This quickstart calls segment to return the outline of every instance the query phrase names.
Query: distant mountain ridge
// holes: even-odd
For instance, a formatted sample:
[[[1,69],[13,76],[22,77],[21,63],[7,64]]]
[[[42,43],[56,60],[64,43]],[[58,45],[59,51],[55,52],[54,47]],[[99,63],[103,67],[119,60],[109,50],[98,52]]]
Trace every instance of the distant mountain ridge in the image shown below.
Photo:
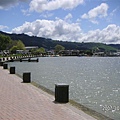
[[[111,44],[107,45],[102,43],[93,43],[91,42],[87,43],[83,43],[73,42],[63,41],[53,40],[49,38],[38,37],[34,36],[29,36],[25,34],[18,34],[12,33],[12,34],[0,31],[0,33],[11,37],[12,40],[21,40],[25,45],[26,46],[34,46],[43,47],[48,50],[54,49],[54,47],[58,44],[64,46],[66,50],[86,50],[99,49],[101,51],[116,51],[117,49],[120,50],[120,44]]]

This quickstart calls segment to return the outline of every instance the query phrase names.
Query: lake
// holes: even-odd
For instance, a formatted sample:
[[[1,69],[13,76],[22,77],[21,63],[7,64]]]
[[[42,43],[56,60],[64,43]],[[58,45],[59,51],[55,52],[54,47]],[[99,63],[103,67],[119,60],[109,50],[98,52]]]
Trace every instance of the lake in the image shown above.
[[[55,90],[55,83],[65,83],[69,84],[70,90],[70,99],[71,99],[79,103],[96,111],[103,114],[116,120],[120,120],[120,57],[41,57],[40,56],[38,64],[37,62],[13,62],[9,63],[9,66],[16,66],[16,72],[22,76],[23,72],[31,72],[32,80],[45,87],[53,91]]]

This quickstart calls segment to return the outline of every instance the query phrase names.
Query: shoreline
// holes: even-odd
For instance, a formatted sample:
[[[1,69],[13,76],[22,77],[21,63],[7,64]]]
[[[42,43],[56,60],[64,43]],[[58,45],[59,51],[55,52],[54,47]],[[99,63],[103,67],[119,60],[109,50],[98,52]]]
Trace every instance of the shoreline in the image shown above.
[[[93,117],[98,120],[115,120],[113,119],[108,117],[100,113],[96,112],[96,111],[84,106],[84,105],[81,104],[76,102],[75,101],[70,99],[68,104],[78,109],[83,111],[85,113]],[[44,91],[45,92],[46,92],[51,95],[54,96],[54,92],[39,84],[33,81],[32,80],[31,84],[40,89]]]
[[[96,112],[96,111],[86,107],[83,105],[79,103],[75,102],[75,101],[70,99],[68,104],[78,109],[83,111],[85,113],[91,116],[92,117],[96,118],[98,120],[115,120],[113,119],[108,117],[100,113]],[[39,84],[34,81],[32,81],[31,84],[36,87],[51,95],[54,96],[54,92]],[[16,75],[21,78],[22,78],[22,76],[16,73],[15,75]]]
[[[4,70],[0,66],[0,75],[1,77],[0,82],[1,80],[0,89],[0,94],[1,98],[0,103],[0,107],[2,108],[0,112],[0,118],[3,120],[12,119],[17,120],[21,119],[22,120],[57,120],[81,120],[96,120],[96,119],[89,115],[88,115],[82,111],[77,109],[77,108],[70,106],[70,104],[63,104],[55,103],[54,101],[54,97],[46,92],[42,91],[44,90],[39,89],[35,86],[30,83],[27,84],[22,82],[23,81],[18,75],[9,73],[8,69]]]

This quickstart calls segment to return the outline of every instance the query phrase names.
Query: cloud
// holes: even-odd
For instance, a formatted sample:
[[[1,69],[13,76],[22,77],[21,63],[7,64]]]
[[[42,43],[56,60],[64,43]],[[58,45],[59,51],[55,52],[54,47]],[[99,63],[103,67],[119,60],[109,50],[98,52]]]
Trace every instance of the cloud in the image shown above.
[[[24,14],[22,15],[29,16],[31,15],[28,10],[21,9],[21,12]]]
[[[41,14],[40,17],[48,18],[53,16],[54,14],[53,13],[45,12]]]
[[[6,26],[0,25],[0,29],[1,31],[5,29],[8,29],[8,26]]]
[[[21,26],[13,29],[12,32],[17,33],[25,33],[29,35],[33,35],[41,37],[56,39],[60,40],[71,41],[76,41],[77,38],[75,37],[79,36],[79,35],[81,31],[81,30],[80,26],[76,23],[68,23],[65,21],[61,19],[56,19],[55,21],[51,20],[37,20],[33,22],[29,23],[31,22],[26,22]]]
[[[108,16],[106,20],[108,21],[106,22],[110,22],[108,23],[112,22],[112,21],[114,17],[115,16],[116,16],[117,11],[119,8],[118,7],[112,10],[112,11]]]
[[[11,7],[20,2],[25,2],[29,0],[0,0],[0,9],[9,9],[7,8]]]
[[[107,13],[109,6],[105,3],[101,3],[101,5],[96,7],[92,9],[87,13],[84,14],[80,17],[83,19],[89,19],[92,23],[97,24],[98,24],[98,20],[97,22],[96,18],[102,18],[107,16],[108,14]]]
[[[87,42],[98,42],[110,44],[117,44],[115,43],[120,44],[120,26],[118,26],[114,24],[111,24],[109,25],[105,28],[103,30],[99,30],[99,29],[92,31],[87,32],[89,33],[84,34],[82,38],[81,39],[82,41]]]
[[[72,18],[72,14],[70,12],[66,17],[65,15],[65,20],[68,20]]]
[[[98,29],[84,33],[83,32],[80,27],[78,23],[69,23],[64,20],[60,19],[55,19],[57,20],[38,20],[31,22],[26,22],[21,26],[13,29],[12,32],[15,33],[19,33],[17,34],[23,33],[27,34],[31,36],[33,35],[35,36],[48,38],[52,38],[54,40],[70,41],[81,42],[97,42],[111,44],[119,43],[120,45],[120,26],[114,25],[116,24],[111,24],[106,27],[107,28],[101,29],[103,30]]]
[[[49,11],[58,9],[62,8],[63,9],[72,9],[78,6],[79,5],[84,3],[84,0],[32,0],[29,5],[30,5],[30,7],[29,11],[34,11],[38,12]]]

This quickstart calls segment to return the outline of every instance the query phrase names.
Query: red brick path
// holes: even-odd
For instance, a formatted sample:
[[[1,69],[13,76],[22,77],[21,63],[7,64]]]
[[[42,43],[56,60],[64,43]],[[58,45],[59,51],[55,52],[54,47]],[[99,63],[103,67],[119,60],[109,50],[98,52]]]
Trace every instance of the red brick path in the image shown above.
[[[22,83],[22,79],[17,76],[13,74],[9,74],[9,72],[8,70],[4,70],[1,66],[0,68],[0,120],[95,120],[95,119],[81,111],[69,105],[69,103],[65,104],[56,104],[52,101],[54,101],[54,96],[52,96],[41,90],[29,83]]]

